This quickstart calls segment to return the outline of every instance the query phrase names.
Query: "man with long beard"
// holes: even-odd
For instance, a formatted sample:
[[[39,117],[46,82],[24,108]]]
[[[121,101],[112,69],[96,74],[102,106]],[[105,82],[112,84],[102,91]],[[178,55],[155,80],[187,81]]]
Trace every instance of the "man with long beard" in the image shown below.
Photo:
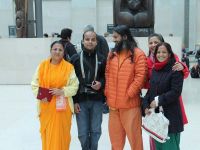
[[[125,142],[126,136],[127,136],[130,144],[131,150],[143,150],[141,123],[142,116],[141,115],[141,107],[140,92],[144,84],[147,71],[146,57],[143,51],[138,48],[137,44],[132,36],[130,31],[128,27],[124,25],[120,25],[115,27],[113,31],[113,40],[115,43],[115,47],[108,57],[106,68],[106,81],[105,94],[107,98],[107,103],[110,109],[109,116],[109,132],[112,148],[112,150],[123,150]]]

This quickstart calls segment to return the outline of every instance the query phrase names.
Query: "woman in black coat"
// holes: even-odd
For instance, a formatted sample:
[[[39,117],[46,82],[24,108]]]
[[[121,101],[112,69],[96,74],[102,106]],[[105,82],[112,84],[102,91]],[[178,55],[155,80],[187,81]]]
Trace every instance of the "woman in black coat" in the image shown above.
[[[158,44],[155,50],[155,63],[154,68],[152,72],[152,76],[150,82],[150,88],[145,97],[143,101],[143,107],[146,115],[150,114],[151,113],[150,108],[155,108],[155,112],[163,111],[164,115],[169,121],[170,122],[169,126],[168,135],[171,138],[164,143],[160,143],[156,141],[156,150],[168,150],[170,149],[175,150],[179,150],[180,138],[180,134],[183,130],[182,116],[181,111],[179,100],[179,96],[181,95],[183,83],[183,73],[180,71],[174,71],[171,69],[175,62],[174,55],[170,45],[167,43],[163,42],[163,43]]]

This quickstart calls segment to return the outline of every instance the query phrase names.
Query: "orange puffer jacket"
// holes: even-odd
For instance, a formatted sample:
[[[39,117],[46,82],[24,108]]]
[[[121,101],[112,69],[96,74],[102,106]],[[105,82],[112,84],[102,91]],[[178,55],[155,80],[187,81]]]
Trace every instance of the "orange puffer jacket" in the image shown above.
[[[109,55],[113,55],[115,56],[109,59],[109,56],[108,57],[106,68],[106,77],[105,94],[107,99],[107,103],[109,107],[118,109],[119,108],[131,108],[140,106],[141,102],[140,97],[140,92],[144,84],[147,73],[147,62],[146,57],[143,51],[138,48],[134,48],[134,53],[133,64],[131,61],[130,56],[133,55],[129,52],[130,53],[126,56],[119,67],[119,55],[115,52]]]

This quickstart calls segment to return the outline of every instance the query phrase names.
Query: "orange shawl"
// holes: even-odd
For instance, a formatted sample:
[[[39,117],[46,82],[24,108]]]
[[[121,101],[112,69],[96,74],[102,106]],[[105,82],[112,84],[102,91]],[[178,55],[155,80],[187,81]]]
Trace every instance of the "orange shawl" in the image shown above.
[[[42,150],[67,150],[69,149],[70,139],[71,117],[72,113],[68,104],[66,110],[60,112],[56,111],[56,96],[53,96],[51,102],[40,102],[39,106],[40,114],[39,116],[40,120],[40,129],[42,141]],[[73,67],[70,63],[66,62],[64,59],[57,65],[51,64],[49,59],[43,61],[40,65],[39,70],[39,85],[40,87],[49,88],[62,88],[66,85]]]

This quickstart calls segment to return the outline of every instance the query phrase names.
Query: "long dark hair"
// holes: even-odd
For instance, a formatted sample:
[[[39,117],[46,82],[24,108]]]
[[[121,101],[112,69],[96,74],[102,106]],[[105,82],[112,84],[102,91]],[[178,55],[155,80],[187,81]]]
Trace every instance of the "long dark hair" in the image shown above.
[[[114,26],[113,32],[115,32],[121,35],[122,36],[120,37],[127,36],[126,44],[126,48],[130,51],[132,55],[131,58],[131,62],[133,62],[134,54],[134,48],[138,47],[137,46],[137,44],[133,36],[132,36],[128,26],[124,25],[119,25],[115,27]],[[116,46],[113,50],[114,51],[118,51]]]

